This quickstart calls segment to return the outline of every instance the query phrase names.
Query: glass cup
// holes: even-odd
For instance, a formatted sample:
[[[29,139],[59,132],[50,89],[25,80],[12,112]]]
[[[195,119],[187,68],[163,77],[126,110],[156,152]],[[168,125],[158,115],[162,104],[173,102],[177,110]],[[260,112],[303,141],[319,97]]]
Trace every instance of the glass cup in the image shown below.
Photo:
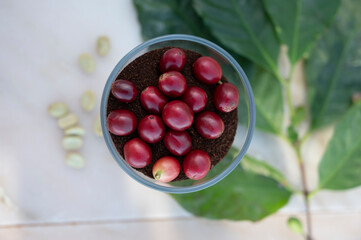
[[[101,122],[103,134],[107,145],[113,157],[124,171],[135,180],[144,185],[153,189],[170,193],[186,193],[198,191],[209,187],[215,184],[224,178],[234,170],[244,156],[250,144],[254,130],[255,120],[255,108],[252,90],[249,82],[243,70],[234,58],[222,48],[215,44],[205,39],[189,35],[176,34],[159,37],[146,41],[135,48],[122,58],[111,73],[106,83],[103,93],[101,103]],[[205,56],[209,56],[213,58],[221,65],[223,73],[227,80],[237,86],[240,94],[240,99],[238,107],[238,123],[236,136],[230,150],[222,161],[213,167],[205,177],[199,180],[186,180],[164,183],[155,180],[147,176],[133,168],[124,160],[117,150],[106,127],[108,97],[110,93],[111,85],[116,79],[118,75],[127,65],[140,56],[152,50],[164,47],[177,47],[186,49],[197,52]]]

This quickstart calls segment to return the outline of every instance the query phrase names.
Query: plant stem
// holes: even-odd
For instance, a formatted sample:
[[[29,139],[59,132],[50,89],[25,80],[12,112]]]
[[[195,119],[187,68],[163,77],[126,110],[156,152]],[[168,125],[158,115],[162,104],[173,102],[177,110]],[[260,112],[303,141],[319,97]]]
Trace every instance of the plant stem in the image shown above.
[[[306,239],[308,240],[312,240],[312,225],[310,209],[309,194],[310,194],[308,190],[306,178],[305,168],[304,165],[301,155],[300,150],[300,146],[294,146],[296,153],[301,175],[302,183],[302,190],[304,198],[306,210],[306,220],[307,230]]]
[[[310,208],[309,195],[310,194],[308,190],[304,163],[301,154],[301,147],[306,140],[307,140],[310,135],[310,131],[306,131],[308,132],[298,141],[293,143],[289,140],[292,146],[295,151],[297,156],[297,160],[299,167],[301,175],[302,187],[302,192],[304,199],[305,203],[306,219],[306,223],[307,231],[305,235],[305,240],[312,240],[312,225]],[[295,113],[295,109],[293,105],[291,90],[290,86],[293,73],[294,69],[294,66],[292,66],[290,75],[288,80],[280,81],[285,88],[287,105],[288,107],[291,121],[291,125]]]

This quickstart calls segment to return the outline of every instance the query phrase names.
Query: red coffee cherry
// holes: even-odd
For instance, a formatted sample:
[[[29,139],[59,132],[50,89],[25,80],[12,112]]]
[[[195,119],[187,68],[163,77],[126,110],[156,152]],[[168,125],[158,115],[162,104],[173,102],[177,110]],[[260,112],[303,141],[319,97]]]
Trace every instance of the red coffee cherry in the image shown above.
[[[183,68],[186,62],[186,56],[184,52],[181,49],[177,48],[172,48],[168,50],[162,55],[159,65],[159,68],[162,73],[170,71],[181,71]]]
[[[198,58],[193,65],[193,73],[196,78],[203,83],[208,84],[215,84],[219,82],[222,76],[222,71],[221,67],[218,63],[217,61],[210,57],[204,56],[199,58]]]

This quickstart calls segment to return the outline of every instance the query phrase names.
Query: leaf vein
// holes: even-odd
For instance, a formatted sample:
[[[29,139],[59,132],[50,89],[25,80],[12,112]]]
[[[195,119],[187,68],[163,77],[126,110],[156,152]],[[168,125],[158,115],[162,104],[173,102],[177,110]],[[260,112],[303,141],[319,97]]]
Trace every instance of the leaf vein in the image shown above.
[[[361,142],[361,138],[359,138],[359,140],[355,142],[354,146],[353,146],[351,151],[347,154],[343,161],[339,161],[339,163],[334,169],[330,175],[323,181],[319,184],[319,187],[320,189],[328,183],[337,173],[348,161],[356,151],[357,150],[360,148]]]
[[[280,133],[280,129],[275,125],[270,117],[265,113],[269,112],[265,109],[263,107],[264,104],[259,101],[256,98],[255,100],[256,110],[257,108],[259,112],[261,112],[265,119],[268,123],[272,129],[275,133]]]
[[[344,46],[341,53],[341,57],[339,58],[338,59],[336,68],[332,78],[331,79],[331,84],[327,85],[329,86],[326,93],[326,97],[323,100],[323,105],[322,103],[321,108],[318,112],[318,118],[315,118],[314,124],[312,124],[312,129],[315,129],[319,123],[322,116],[326,110],[326,106],[330,100],[331,96],[331,93],[334,89],[336,85],[338,77],[340,73],[343,61],[345,57],[346,53],[346,51],[350,42],[349,38]]]

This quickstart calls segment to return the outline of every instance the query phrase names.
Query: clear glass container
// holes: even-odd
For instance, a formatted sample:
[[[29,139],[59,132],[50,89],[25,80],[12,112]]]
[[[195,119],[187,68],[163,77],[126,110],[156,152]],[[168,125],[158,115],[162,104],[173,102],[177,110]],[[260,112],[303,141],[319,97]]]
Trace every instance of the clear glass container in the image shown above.
[[[250,144],[254,130],[255,120],[255,108],[252,90],[249,82],[242,68],[232,56],[219,46],[205,39],[189,35],[177,34],[172,35],[166,35],[149,40],[139,45],[122,58],[111,73],[107,81],[103,92],[101,104],[101,122],[103,134],[107,145],[113,157],[124,171],[135,180],[144,185],[153,189],[170,193],[187,193],[201,190],[209,187],[217,183],[229,174],[240,162],[244,156]],[[164,47],[179,47],[197,52],[205,56],[209,56],[213,58],[221,65],[223,73],[227,80],[238,87],[240,95],[240,101],[238,107],[238,123],[236,136],[232,146],[232,151],[228,152],[227,156],[211,169],[209,173],[201,180],[188,180],[166,183],[156,181],[133,168],[124,160],[115,147],[106,126],[107,112],[107,104],[111,86],[121,71],[130,63],[138,57],[152,50]]]

